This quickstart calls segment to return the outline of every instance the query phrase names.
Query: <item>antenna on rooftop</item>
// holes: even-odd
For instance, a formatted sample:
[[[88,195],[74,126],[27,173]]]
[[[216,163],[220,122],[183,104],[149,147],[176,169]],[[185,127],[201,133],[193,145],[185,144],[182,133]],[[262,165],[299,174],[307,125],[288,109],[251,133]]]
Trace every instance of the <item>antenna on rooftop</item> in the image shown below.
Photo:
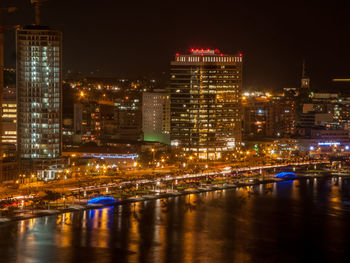
[[[303,59],[302,68],[302,77],[303,79],[306,75],[306,66],[305,59]]]
[[[306,67],[305,59],[303,60],[302,69],[301,86],[301,88],[305,88],[310,89],[310,78],[307,76]]]
[[[36,25],[40,25],[40,7],[43,2],[47,0],[31,0],[31,5],[32,3],[35,7],[35,23]]]

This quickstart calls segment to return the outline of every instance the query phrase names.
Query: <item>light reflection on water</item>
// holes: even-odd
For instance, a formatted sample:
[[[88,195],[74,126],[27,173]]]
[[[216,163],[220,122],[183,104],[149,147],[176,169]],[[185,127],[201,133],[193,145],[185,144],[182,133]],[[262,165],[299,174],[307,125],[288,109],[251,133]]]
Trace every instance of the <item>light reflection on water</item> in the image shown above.
[[[296,262],[308,260],[312,262],[333,262],[340,261],[349,262],[350,255],[346,248],[350,241],[350,180],[342,178],[318,178],[276,183],[216,191],[137,203],[128,205],[76,212],[10,223],[0,226],[0,262]]]

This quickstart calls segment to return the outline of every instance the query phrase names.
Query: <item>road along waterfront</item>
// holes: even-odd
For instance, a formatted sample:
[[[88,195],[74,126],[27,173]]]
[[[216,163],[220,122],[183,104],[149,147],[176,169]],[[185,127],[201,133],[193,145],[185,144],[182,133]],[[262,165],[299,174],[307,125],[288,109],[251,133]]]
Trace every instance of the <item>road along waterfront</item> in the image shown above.
[[[335,177],[322,176],[313,178],[301,178],[296,180],[237,187],[233,189],[226,189],[144,201],[90,210],[78,211],[9,223],[0,226],[0,261],[9,262],[194,262],[348,262],[350,257],[347,245],[350,241],[350,229],[348,225],[350,218],[350,179],[346,177]]]
[[[206,184],[198,186],[185,188],[180,191],[168,188],[161,190],[155,189],[148,194],[140,195],[135,195],[119,199],[116,205],[141,201],[164,198],[181,195],[185,195],[195,193],[213,191],[223,189],[242,187],[249,187],[255,185],[281,181],[281,179],[274,178],[274,175],[266,176],[264,178],[254,179],[247,177],[237,179],[234,175],[238,175],[238,171],[224,169],[226,170],[221,172],[227,176],[218,184]],[[0,223],[6,223],[6,222],[44,216],[50,214],[56,214],[79,210],[93,209],[94,208],[103,206],[104,205],[87,204],[87,199],[74,200],[74,199],[69,202],[64,204],[59,207],[52,208],[48,205],[47,209],[20,209],[10,216],[0,217]],[[71,189],[71,191],[81,191],[104,190],[103,194],[109,193],[113,193],[113,189],[120,189],[124,184],[131,183],[135,185],[142,184],[152,184],[156,185],[160,182],[159,178],[155,180],[140,180],[128,182],[124,182],[120,184],[112,184],[101,186],[92,186],[88,188],[76,189]],[[198,178],[217,175],[221,173],[201,173],[202,174],[187,174],[182,176],[161,178],[165,181],[169,181],[190,180],[194,178]],[[250,170],[261,170],[262,167],[251,167],[253,168],[240,169],[240,172]],[[278,166],[272,166],[264,167],[265,169],[278,168],[284,167],[286,165],[280,165]],[[310,165],[314,165],[314,163],[299,163],[300,166]],[[309,176],[316,177],[320,175],[314,174]],[[227,175],[230,172],[231,176]]]

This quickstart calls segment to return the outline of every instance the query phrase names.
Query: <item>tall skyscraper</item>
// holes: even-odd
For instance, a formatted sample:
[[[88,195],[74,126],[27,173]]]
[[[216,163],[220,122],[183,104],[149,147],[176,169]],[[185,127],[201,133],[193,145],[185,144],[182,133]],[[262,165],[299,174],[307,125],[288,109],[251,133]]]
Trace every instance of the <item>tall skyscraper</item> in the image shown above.
[[[39,177],[49,179],[53,179],[60,166],[61,144],[61,124],[62,80],[62,35],[60,31],[50,29],[49,27],[34,25],[36,26],[27,26],[17,31],[16,35],[17,47],[17,103],[18,111],[18,149],[24,170],[29,170],[37,172]]]
[[[240,104],[240,95],[242,87],[242,54],[232,55],[221,54],[218,50],[204,49],[192,49],[189,54],[177,54],[171,64],[171,144],[177,146],[181,147],[184,152],[192,153],[202,159],[220,159],[226,154],[234,151],[240,147],[242,134]]]

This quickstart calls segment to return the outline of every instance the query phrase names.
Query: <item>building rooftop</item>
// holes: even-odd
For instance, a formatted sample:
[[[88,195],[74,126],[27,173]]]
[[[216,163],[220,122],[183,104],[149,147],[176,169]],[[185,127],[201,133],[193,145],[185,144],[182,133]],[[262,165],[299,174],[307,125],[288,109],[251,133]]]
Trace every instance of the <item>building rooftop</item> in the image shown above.
[[[223,54],[219,49],[202,49],[204,48],[199,49],[195,49],[191,48],[189,54],[181,54],[181,56],[185,55],[204,56],[227,56],[227,54]],[[244,56],[243,55],[243,54],[239,52],[238,55],[240,57]],[[176,56],[180,56],[180,53],[176,53]]]
[[[24,28],[22,29],[30,29],[45,30],[50,29],[50,27],[41,25],[27,25],[22,27]]]

